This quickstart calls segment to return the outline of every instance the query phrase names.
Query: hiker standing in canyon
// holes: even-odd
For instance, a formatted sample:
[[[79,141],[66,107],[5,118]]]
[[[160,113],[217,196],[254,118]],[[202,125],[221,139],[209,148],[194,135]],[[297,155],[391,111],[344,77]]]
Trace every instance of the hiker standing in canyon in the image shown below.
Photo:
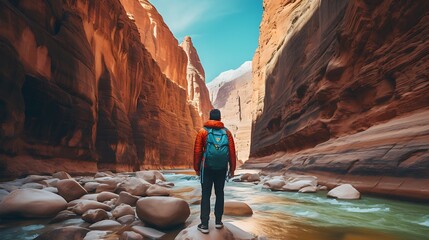
[[[215,226],[218,230],[223,227],[222,218],[224,207],[224,193],[225,177],[233,177],[236,165],[236,155],[233,137],[231,133],[224,125],[221,121],[221,112],[217,109],[210,110],[210,120],[205,123],[203,128],[198,133],[196,137],[194,151],[194,169],[201,180],[202,193],[200,219],[202,223],[198,225],[198,230],[204,233],[209,233],[210,198],[213,184],[215,191],[216,198],[215,207]]]

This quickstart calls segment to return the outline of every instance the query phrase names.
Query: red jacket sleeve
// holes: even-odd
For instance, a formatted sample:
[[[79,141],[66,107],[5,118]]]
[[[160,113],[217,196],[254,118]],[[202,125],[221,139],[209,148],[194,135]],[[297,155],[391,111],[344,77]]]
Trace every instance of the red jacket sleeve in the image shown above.
[[[197,173],[198,174],[200,170],[200,167],[204,151],[205,143],[207,135],[207,133],[205,129],[203,127],[198,133],[195,140],[194,151],[194,157],[193,161],[194,169]]]
[[[227,133],[229,144],[229,148],[230,158],[229,162],[230,166],[230,173],[233,174],[236,168],[236,153],[234,140],[232,135],[230,131],[228,130],[227,129]]]

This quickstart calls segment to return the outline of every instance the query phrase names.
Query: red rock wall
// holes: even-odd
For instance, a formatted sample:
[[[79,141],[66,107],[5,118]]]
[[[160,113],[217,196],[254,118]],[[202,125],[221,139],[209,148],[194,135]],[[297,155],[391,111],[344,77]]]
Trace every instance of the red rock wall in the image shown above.
[[[91,1],[38,1],[22,0],[14,2],[4,1],[0,2],[0,116],[0,170],[2,176],[63,170],[74,172],[94,172],[98,169],[133,170],[143,167],[182,167],[191,165],[193,139],[196,133],[185,88],[167,79],[142,43],[137,27],[124,10],[120,2],[115,0]]]
[[[277,159],[271,169],[326,173],[339,179],[343,176],[393,176],[401,178],[409,177],[426,178],[429,167],[428,149],[429,145],[429,135],[423,131],[422,137],[415,131],[410,137],[415,136],[417,141],[408,144],[397,137],[391,127],[382,128],[384,141],[362,146],[359,150],[348,145],[335,148],[335,154],[349,153],[334,157],[332,152],[313,147],[321,143],[335,146],[341,143],[341,138],[366,133],[369,140],[374,136],[371,127],[396,121],[398,129],[410,129],[409,122],[429,122],[429,114],[421,115],[429,106],[428,62],[429,6],[425,1],[328,1],[293,1],[265,0],[259,47],[253,60],[254,82],[253,101],[255,105],[251,149],[251,156],[255,158],[253,164],[266,162]],[[370,149],[378,149],[384,153],[377,154]],[[362,151],[366,152],[365,157],[358,155]],[[296,153],[301,156],[299,162],[295,157]],[[411,193],[400,192],[396,195],[406,195]],[[427,130],[427,125],[422,125],[422,130]],[[408,117],[406,122],[397,120]],[[388,171],[384,171],[385,166],[390,166]]]
[[[197,52],[192,42],[191,37],[186,36],[184,40],[180,45],[186,53],[188,61],[187,64],[187,84],[188,98],[191,104],[195,107],[198,112],[199,118],[201,118],[203,122],[207,121],[209,118],[209,113],[211,109],[213,109],[209,96],[209,93],[205,81],[205,73]],[[202,124],[196,125],[198,129],[202,127]]]

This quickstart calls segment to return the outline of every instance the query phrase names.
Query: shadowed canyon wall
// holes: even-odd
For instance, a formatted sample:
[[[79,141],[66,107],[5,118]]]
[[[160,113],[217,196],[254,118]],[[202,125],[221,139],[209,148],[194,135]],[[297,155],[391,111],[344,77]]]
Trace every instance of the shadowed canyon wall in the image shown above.
[[[429,46],[427,37],[429,33],[429,6],[426,1],[364,1],[328,0],[310,1],[264,0],[264,13],[260,28],[259,46],[253,60],[253,93],[252,100],[254,104],[251,149],[251,158],[247,166],[266,166],[267,171],[292,171],[316,174],[327,184],[334,185],[340,182],[351,182],[363,191],[423,199],[429,199],[428,175],[429,167],[429,63]]]
[[[177,45],[178,41],[160,33],[170,32],[165,24],[156,25],[155,30],[148,28],[151,35],[139,33],[138,22],[141,13],[127,14],[119,0],[88,1],[22,1],[0,1],[0,92],[0,176],[50,172],[61,170],[72,172],[91,172],[108,169],[120,171],[136,170],[142,167],[189,167],[191,163],[193,142],[196,132],[195,122],[201,122],[194,106],[188,103],[186,72],[187,60],[185,52]],[[158,49],[159,54],[150,55],[153,48]],[[161,58],[174,59],[166,64]],[[145,15],[155,14],[152,8]],[[179,52],[177,59],[168,57],[173,56]],[[153,42],[143,40],[151,37]],[[163,53],[160,46],[165,46]]]

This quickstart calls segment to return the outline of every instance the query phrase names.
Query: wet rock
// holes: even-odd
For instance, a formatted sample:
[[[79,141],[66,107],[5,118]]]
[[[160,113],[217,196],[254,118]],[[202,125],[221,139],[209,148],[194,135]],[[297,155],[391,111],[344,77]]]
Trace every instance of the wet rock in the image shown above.
[[[34,175],[30,175],[28,176],[22,180],[23,185],[24,184],[26,183],[37,182],[49,179],[51,178],[50,176]]]
[[[51,187],[55,187],[57,186],[57,182],[61,179],[55,178],[51,178],[53,179],[48,179],[41,181],[43,185],[44,184],[46,186]]]
[[[125,191],[131,194],[139,196],[146,196],[146,192],[151,185],[150,183],[149,183],[144,180],[134,177],[130,177],[119,185],[117,191]]]
[[[325,191],[323,190],[328,190],[327,186],[319,185],[318,184],[317,189],[319,191],[323,191],[321,190]]]
[[[101,209],[90,209],[83,214],[82,217],[83,220],[89,223],[93,223],[101,221],[109,218],[109,216],[107,212],[105,210]]]
[[[240,181],[251,182],[260,181],[260,177],[259,174],[255,173],[251,174],[253,173],[247,173],[243,174],[240,178]]]
[[[58,193],[58,189],[55,187],[47,187],[42,189],[45,191],[48,191],[54,193]]]
[[[149,183],[154,184],[156,183],[156,178],[157,180],[155,173],[152,171],[139,171],[137,172],[136,173],[136,177],[144,180]]]
[[[125,225],[128,224],[130,224],[136,220],[135,213],[131,214],[133,215],[125,215],[118,218],[117,219],[118,222]]]
[[[94,231],[89,231],[83,239],[84,240],[101,240],[110,239],[109,236],[110,235],[112,234],[112,231],[108,231],[92,230]],[[114,239],[118,239],[116,238],[111,238]]]
[[[266,181],[263,185],[263,186],[272,190],[283,190],[283,188],[282,187],[287,183],[283,180],[279,179],[273,179]]]
[[[96,187],[96,191],[94,192],[98,193],[107,191],[110,192],[115,192],[117,187],[116,183],[114,184],[100,184]]]
[[[360,199],[360,194],[352,185],[348,184],[343,184],[341,185],[336,187],[329,191],[327,194],[328,197],[331,197],[339,199]]]
[[[112,216],[115,218],[118,218],[127,215],[135,215],[135,212],[133,208],[129,205],[123,204],[121,204],[115,208],[112,212]]]
[[[4,198],[2,202],[0,202],[0,216],[9,216],[34,217],[51,217],[56,215],[60,211],[65,209],[68,203],[60,196],[56,194],[46,191],[35,189],[19,189],[13,191]]]
[[[51,219],[50,223],[55,223],[64,221],[70,219],[78,217],[78,215],[71,211],[67,210],[64,210],[60,212],[52,219]]]
[[[86,182],[84,185],[85,190],[87,190],[87,192],[95,192],[97,188],[100,184],[101,183],[95,182]]]
[[[119,229],[123,226],[118,222],[113,220],[103,220],[98,222],[97,222],[89,226],[90,229],[93,230],[107,230],[114,231]]]
[[[28,188],[35,189],[43,189],[44,186],[43,185],[38,183],[30,182],[31,183],[27,183],[21,186],[22,189]]]
[[[102,202],[110,200],[114,198],[118,198],[119,196],[119,195],[114,193],[108,192],[102,192],[97,195],[97,200],[98,202]]]
[[[224,223],[224,228],[220,229],[215,229],[213,220],[209,224],[209,234],[203,234],[197,229],[197,225],[191,226],[183,230],[176,236],[175,240],[181,240],[185,239],[190,240],[209,240],[213,239],[232,240],[238,239],[243,240],[253,240],[257,238],[250,233],[246,232],[241,229],[230,223]]]
[[[131,231],[124,231],[121,235],[120,240],[143,240],[143,236],[135,232]]]
[[[308,186],[312,186],[316,187],[316,186],[312,180],[297,180],[299,181],[287,182],[282,188],[283,190],[290,191],[296,191],[300,190],[300,189]]]
[[[172,197],[145,197],[147,198],[142,198],[137,201],[136,209],[137,215],[142,221],[153,225],[161,228],[165,228],[177,225],[184,223],[190,214],[190,209],[187,203],[183,200],[178,198]]]
[[[58,190],[58,194],[62,196],[67,202],[77,199],[88,193],[78,182],[73,179],[66,179],[58,181],[57,186]]]
[[[313,186],[307,186],[302,188],[297,192],[304,193],[313,193],[317,192],[317,187]]]
[[[97,202],[98,201],[86,200],[81,200],[80,202],[75,205],[72,209],[72,211],[80,215],[91,209],[102,209],[108,211],[112,210],[111,209],[111,207],[103,203]]]
[[[166,182],[159,180],[157,180],[156,184],[159,186],[163,187],[170,188],[174,187],[176,185],[172,182]]]
[[[165,234],[165,233],[152,228],[147,227],[143,226],[133,226],[131,229],[135,232],[136,232],[142,235],[151,239],[158,239],[164,236]]]
[[[127,192],[123,191],[119,193],[119,197],[117,202],[117,206],[118,205],[123,203],[131,206],[135,206],[137,201],[140,198],[138,197],[133,195]]]
[[[253,214],[253,212],[249,205],[243,202],[233,201],[226,201],[224,204],[224,213],[225,215],[238,216],[249,216]]]
[[[147,189],[146,194],[148,196],[169,196],[170,194],[170,193],[169,189],[160,186],[153,184],[155,185],[152,185]]]
[[[78,199],[89,200],[97,201],[98,193],[94,193],[96,194],[86,194],[80,198]]]
[[[45,232],[38,236],[35,240],[60,240],[64,239],[64,240],[68,239],[73,240],[77,240],[84,239],[85,235],[89,232],[89,229],[73,226],[65,226],[67,227],[62,227],[58,228]]]
[[[68,173],[64,171],[59,171],[61,172],[57,172],[52,175],[52,177],[57,178],[61,180],[68,179],[73,179]]]

